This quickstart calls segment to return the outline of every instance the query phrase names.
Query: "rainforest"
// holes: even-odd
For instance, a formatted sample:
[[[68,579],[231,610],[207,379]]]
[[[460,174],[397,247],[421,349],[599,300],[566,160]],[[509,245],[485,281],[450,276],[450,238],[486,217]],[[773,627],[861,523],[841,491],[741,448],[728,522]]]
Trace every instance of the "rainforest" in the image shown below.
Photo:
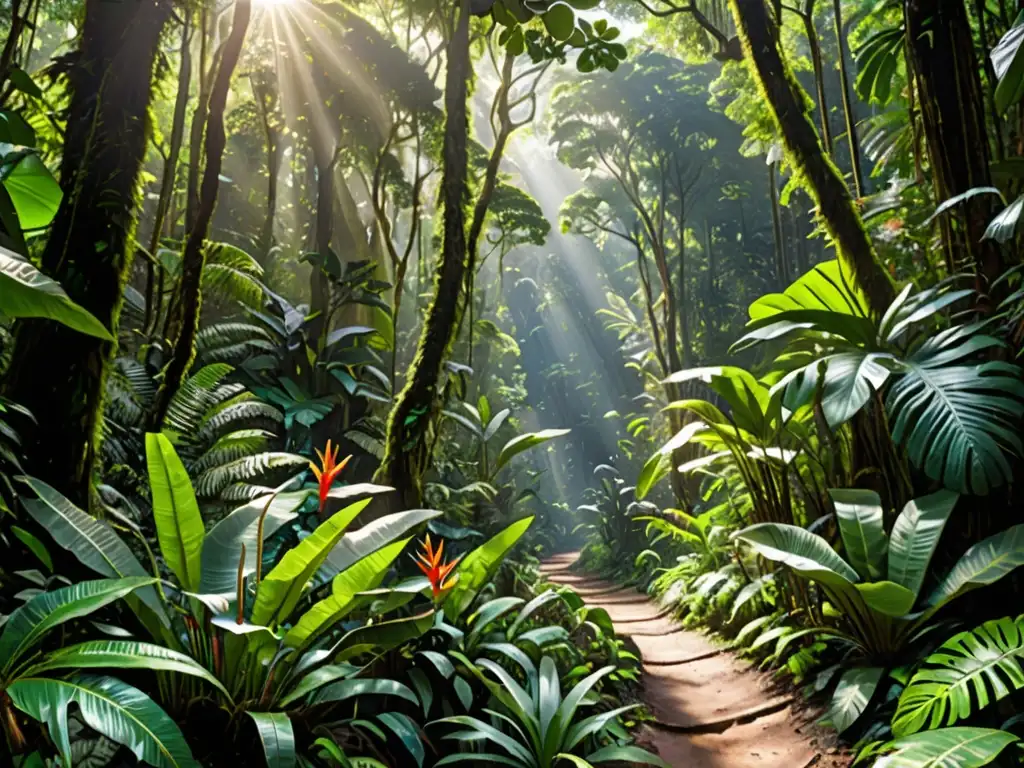
[[[1024,765],[1024,464],[1024,4],[1003,0],[0,0],[0,768],[434,768],[462,764],[524,768],[970,768]]]

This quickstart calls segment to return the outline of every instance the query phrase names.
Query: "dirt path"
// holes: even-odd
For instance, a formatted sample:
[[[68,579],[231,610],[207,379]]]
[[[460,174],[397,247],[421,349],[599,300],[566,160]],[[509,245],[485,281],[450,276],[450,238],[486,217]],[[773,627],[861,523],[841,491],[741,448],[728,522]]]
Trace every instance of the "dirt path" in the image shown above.
[[[774,691],[768,677],[758,674],[744,662],[712,645],[703,634],[681,629],[655,602],[638,592],[568,570],[579,553],[568,553],[547,559],[540,568],[546,580],[572,587],[590,606],[606,608],[620,635],[629,636],[642,651],[645,701],[656,722],[644,728],[639,740],[659,753],[671,766],[682,768],[803,768],[813,765],[817,768],[843,764],[821,754],[813,745],[812,727],[794,711],[795,696]]]

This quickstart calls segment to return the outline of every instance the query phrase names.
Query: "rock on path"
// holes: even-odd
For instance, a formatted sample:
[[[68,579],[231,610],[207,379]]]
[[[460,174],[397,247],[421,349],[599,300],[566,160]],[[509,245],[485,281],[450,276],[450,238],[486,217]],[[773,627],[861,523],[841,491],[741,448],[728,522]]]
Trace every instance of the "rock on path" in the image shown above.
[[[658,752],[667,763],[678,768],[800,768],[825,765],[807,734],[801,734],[792,709],[793,697],[773,691],[768,681],[736,657],[713,646],[703,634],[681,629],[657,603],[631,589],[568,570],[579,555],[574,552],[553,556],[540,565],[544,579],[573,588],[589,606],[607,609],[619,635],[631,637],[641,652],[643,664],[644,699],[656,722],[641,729],[639,741]]]

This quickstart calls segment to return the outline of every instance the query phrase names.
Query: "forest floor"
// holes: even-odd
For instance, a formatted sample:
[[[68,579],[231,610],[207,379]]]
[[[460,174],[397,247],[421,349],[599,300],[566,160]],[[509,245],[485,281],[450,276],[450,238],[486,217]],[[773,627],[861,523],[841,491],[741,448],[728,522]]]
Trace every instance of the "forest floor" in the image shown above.
[[[850,762],[836,750],[829,735],[814,725],[816,713],[808,710],[798,692],[782,687],[700,633],[682,629],[656,602],[634,590],[569,570],[579,553],[567,553],[547,559],[540,568],[547,581],[572,587],[588,605],[606,609],[619,635],[630,638],[640,651],[643,665],[643,700],[654,719],[643,726],[637,742],[654,751],[675,768],[841,768]]]

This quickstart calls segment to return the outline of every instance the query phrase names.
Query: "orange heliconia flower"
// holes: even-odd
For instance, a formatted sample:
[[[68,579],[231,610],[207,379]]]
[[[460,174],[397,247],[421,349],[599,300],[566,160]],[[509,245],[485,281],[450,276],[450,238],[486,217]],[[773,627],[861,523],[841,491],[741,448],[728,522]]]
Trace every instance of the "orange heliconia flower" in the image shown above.
[[[310,466],[319,483],[319,491],[320,511],[322,514],[331,487],[334,481],[351,459],[351,454],[339,463],[337,459],[339,449],[336,445],[332,450],[332,442],[328,440],[323,454],[317,448],[316,452],[322,466],[317,466],[314,462],[310,461]]]
[[[429,580],[435,599],[442,593],[455,585],[458,577],[452,577],[451,573],[461,560],[462,556],[451,562],[442,564],[444,541],[442,540],[435,551],[428,533],[422,546],[423,550],[417,554],[416,564]]]

